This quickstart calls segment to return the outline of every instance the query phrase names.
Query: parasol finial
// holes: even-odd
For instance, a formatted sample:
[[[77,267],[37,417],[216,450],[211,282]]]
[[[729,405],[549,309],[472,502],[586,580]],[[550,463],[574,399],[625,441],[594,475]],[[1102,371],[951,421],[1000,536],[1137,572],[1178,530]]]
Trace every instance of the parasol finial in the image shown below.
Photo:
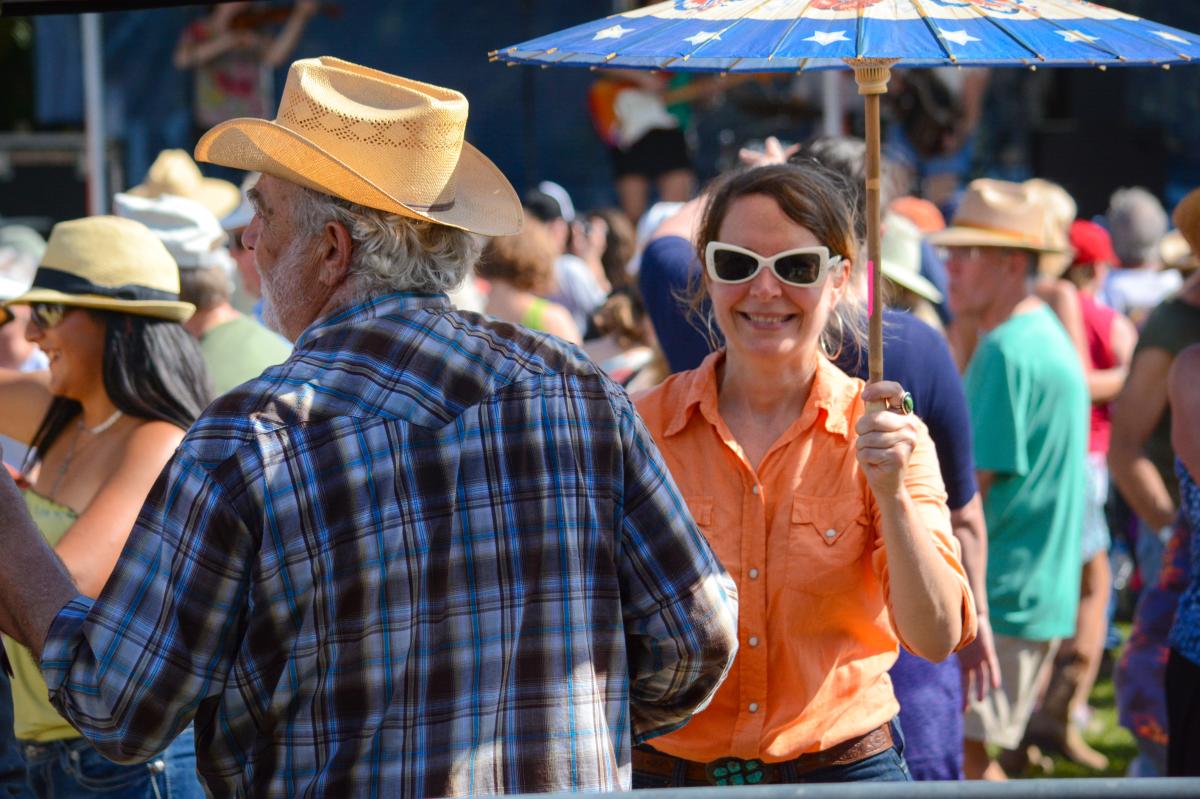
[[[865,96],[885,94],[891,75],[891,69],[900,59],[856,59],[845,60],[853,68],[858,86],[858,93]]]

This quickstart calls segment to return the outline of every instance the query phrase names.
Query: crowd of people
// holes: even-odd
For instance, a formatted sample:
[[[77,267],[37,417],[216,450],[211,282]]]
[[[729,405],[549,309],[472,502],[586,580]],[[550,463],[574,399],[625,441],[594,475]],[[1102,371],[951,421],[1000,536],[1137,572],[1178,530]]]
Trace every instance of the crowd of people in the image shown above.
[[[883,183],[882,299],[871,297],[866,243],[865,143],[824,137],[786,148],[771,139],[693,197],[670,196],[631,219],[628,206],[577,211],[564,187],[547,180],[521,194],[464,138],[468,103],[460,93],[327,57],[294,62],[275,118],[235,117],[206,130],[194,152],[164,151],[141,183],[113,197],[114,214],[60,222],[49,233],[0,225],[0,426],[7,547],[0,565],[0,622],[12,680],[0,676],[0,773],[11,795],[91,797],[453,795],[814,782],[1006,779],[1051,752],[1101,772],[1108,762],[1084,740],[1090,691],[1114,645],[1116,593],[1139,593],[1132,631],[1115,668],[1121,717],[1140,747],[1129,775],[1197,775],[1200,740],[1200,405],[1193,387],[1200,371],[1200,189],[1168,213],[1145,188],[1117,189],[1103,218],[1079,219],[1068,191],[1048,181],[973,180],[947,207],[909,194],[893,170]],[[867,383],[867,307],[884,298],[884,380]],[[241,186],[202,174],[198,160],[247,173]],[[1132,582],[1110,565],[1136,563]]]

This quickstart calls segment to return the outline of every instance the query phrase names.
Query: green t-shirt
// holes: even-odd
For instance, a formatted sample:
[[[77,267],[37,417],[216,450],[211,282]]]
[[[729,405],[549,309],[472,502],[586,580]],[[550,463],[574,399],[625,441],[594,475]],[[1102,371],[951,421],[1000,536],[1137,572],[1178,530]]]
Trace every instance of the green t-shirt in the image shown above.
[[[1200,308],[1176,297],[1164,301],[1151,312],[1140,332],[1135,354],[1147,349],[1164,349],[1173,358],[1190,345],[1200,343]],[[1144,446],[1145,453],[1156,468],[1176,505],[1179,501],[1178,481],[1174,469],[1175,456],[1171,440],[1171,411],[1168,403]]]
[[[291,355],[291,346],[287,341],[248,316],[241,315],[207,331],[199,341],[215,396],[222,395],[237,386],[260,375],[267,367],[281,363]]]
[[[1029,640],[1046,640],[1073,635],[1080,589],[1080,542],[1084,508],[1090,399],[1081,365],[1068,336],[1050,309],[1044,307],[1013,317],[983,337],[964,377],[978,469],[996,473],[984,503],[989,538],[987,588],[993,628],[997,633]]]

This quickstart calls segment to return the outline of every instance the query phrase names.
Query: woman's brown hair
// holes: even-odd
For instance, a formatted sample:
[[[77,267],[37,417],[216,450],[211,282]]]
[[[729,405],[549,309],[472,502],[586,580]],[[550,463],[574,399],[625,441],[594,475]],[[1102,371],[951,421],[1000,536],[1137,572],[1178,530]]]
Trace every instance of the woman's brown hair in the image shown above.
[[[555,251],[553,240],[545,225],[526,214],[523,228],[520,233],[490,239],[476,268],[477,274],[482,278],[507,282],[517,289],[541,294],[553,292],[554,286],[554,273]]]
[[[858,250],[853,209],[846,196],[847,190],[844,180],[836,173],[815,163],[790,163],[764,166],[733,173],[717,181],[711,189],[695,244],[698,257],[702,265],[708,242],[719,240],[719,231],[733,203],[742,197],[760,195],[772,198],[788,218],[811,232],[830,252],[830,256],[841,256],[847,264],[857,261]],[[821,338],[821,347],[833,359],[841,348],[845,338],[863,338],[865,308],[848,293],[843,293],[841,301],[831,314]],[[701,277],[690,289],[686,298],[692,314],[700,314],[707,297],[707,278],[702,268]],[[704,319],[704,323],[711,331],[712,319]]]

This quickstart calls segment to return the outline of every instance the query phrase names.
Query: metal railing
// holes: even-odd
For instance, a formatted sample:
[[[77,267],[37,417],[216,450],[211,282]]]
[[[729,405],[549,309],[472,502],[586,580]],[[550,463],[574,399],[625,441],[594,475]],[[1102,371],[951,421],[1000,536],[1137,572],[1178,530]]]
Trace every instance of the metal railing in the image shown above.
[[[1200,778],[1074,778],[1061,779],[1014,780],[1005,783],[983,782],[942,782],[810,784],[732,787],[680,788],[636,791],[609,795],[638,799],[849,799],[853,797],[868,797],[872,799],[947,799],[952,796],[970,799],[1016,799],[1025,797],[1065,799],[1200,799]],[[580,794],[561,793],[530,796],[525,799],[580,799]]]

